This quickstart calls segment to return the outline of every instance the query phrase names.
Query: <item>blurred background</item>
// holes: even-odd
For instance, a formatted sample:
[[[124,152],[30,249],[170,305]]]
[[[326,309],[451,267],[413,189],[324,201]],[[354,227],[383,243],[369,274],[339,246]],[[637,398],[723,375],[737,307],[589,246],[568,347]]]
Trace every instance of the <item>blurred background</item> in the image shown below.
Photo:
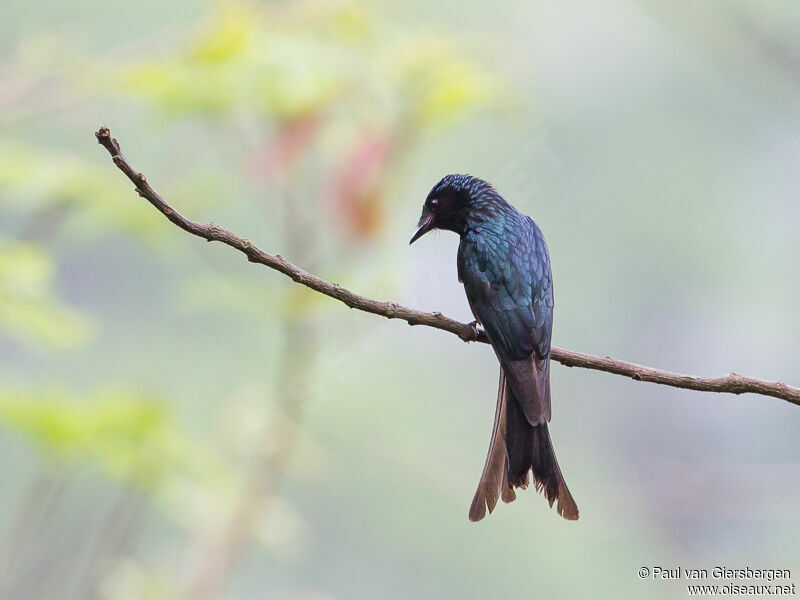
[[[582,512],[579,523],[564,522],[531,489],[477,525],[466,514],[484,461],[494,410],[498,366],[489,347],[463,344],[454,336],[348,310],[219,245],[206,244],[178,230],[136,195],[92,133],[107,124],[130,160],[168,201],[191,218],[223,224],[262,247],[359,293],[472,320],[454,269],[457,238],[444,232],[407,247],[428,189],[446,172],[469,172],[492,181],[511,202],[538,221],[550,245],[555,279],[557,346],[705,376],[736,372],[800,385],[800,235],[800,6],[795,2],[646,2],[634,0],[547,2],[253,2],[0,1],[0,597],[17,599],[476,598],[684,598],[683,584],[639,580],[640,566],[800,568],[800,409],[775,398],[697,393],[643,384],[606,374],[554,366],[552,436],[567,480]]]

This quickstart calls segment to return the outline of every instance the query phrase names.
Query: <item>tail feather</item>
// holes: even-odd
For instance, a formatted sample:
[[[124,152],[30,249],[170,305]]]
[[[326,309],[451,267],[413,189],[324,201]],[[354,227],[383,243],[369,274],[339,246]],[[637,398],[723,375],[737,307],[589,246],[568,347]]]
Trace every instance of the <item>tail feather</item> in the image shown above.
[[[487,509],[490,514],[496,505],[499,498],[508,503],[514,500],[516,495],[509,482],[508,475],[508,461],[506,455],[505,440],[506,418],[506,392],[507,388],[504,374],[501,368],[496,410],[491,440],[481,478],[470,508],[469,517],[470,521],[479,521],[485,517]]]
[[[494,427],[484,470],[469,513],[470,520],[477,521],[485,517],[487,507],[490,514],[500,496],[506,503],[515,500],[514,487],[527,488],[532,473],[535,490],[543,492],[551,507],[556,503],[558,514],[568,520],[578,520],[579,511],[562,475],[552,444],[547,423],[543,423],[533,426],[529,423],[521,406],[517,401],[501,368],[500,382]]]
[[[557,511],[559,515],[568,520],[577,520],[579,516],[578,507],[567,486],[557,461],[549,434],[548,425],[544,423],[533,428],[533,437],[534,441],[531,465],[535,487],[537,491],[543,491],[551,507],[557,500]]]
[[[534,486],[537,491],[543,492],[551,507],[557,501],[557,513],[569,521],[578,519],[578,508],[567,486],[560,469],[552,444],[547,423],[531,426],[528,422],[521,408],[514,402],[509,402],[506,415],[506,447],[509,459],[509,481],[512,486],[526,488],[530,481],[530,473],[532,473]]]

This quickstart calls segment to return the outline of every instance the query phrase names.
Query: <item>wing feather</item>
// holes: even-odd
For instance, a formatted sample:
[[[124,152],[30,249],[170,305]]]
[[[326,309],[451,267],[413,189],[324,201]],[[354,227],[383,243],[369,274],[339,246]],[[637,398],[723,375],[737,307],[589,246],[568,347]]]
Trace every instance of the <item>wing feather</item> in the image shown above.
[[[550,398],[548,380],[553,301],[551,272],[547,250],[541,233],[531,219],[522,216],[515,227],[504,228],[502,236],[486,235],[462,241],[459,250],[459,278],[463,282],[472,312],[484,328],[505,372],[513,392],[532,426],[550,420]]]

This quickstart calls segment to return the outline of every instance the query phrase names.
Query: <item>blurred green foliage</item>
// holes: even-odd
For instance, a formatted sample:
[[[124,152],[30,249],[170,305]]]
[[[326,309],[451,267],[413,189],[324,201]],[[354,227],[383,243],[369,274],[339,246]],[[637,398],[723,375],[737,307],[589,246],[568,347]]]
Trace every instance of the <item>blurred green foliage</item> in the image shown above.
[[[89,243],[97,237],[128,230],[138,235],[150,237],[151,232],[149,215],[143,215],[140,207],[130,201],[130,191],[121,187],[115,173],[103,165],[89,162],[71,153],[57,153],[51,147],[41,148],[21,142],[0,142],[0,189],[3,193],[3,204],[5,209],[27,217],[31,221],[47,218],[49,212],[60,208],[80,224],[76,238],[83,243]]]
[[[35,394],[6,390],[0,396],[0,421],[28,437],[52,459],[60,461],[87,462],[97,466],[108,474],[129,481],[151,485],[162,477],[165,472],[183,468],[189,455],[187,443],[175,429],[175,423],[167,418],[163,404],[158,404],[138,396],[113,393],[98,394],[93,398],[76,401],[72,394],[58,389],[44,389]]]
[[[122,69],[116,64],[110,66],[111,89],[125,96],[134,94],[152,102],[155,108],[180,117],[247,110],[270,120],[293,121],[326,111],[334,111],[327,117],[340,126],[345,116],[359,120],[400,121],[413,128],[440,127],[499,101],[500,80],[464,59],[458,45],[450,38],[396,30],[378,21],[367,4],[346,2],[302,3],[286,8],[246,2],[227,2],[176,54],[139,62]]]
[[[453,36],[392,26],[363,2],[306,2],[282,6],[251,2],[222,2],[199,23],[187,22],[167,49],[107,56],[80,56],[59,38],[26,41],[8,69],[36,68],[50,89],[41,109],[48,110],[47,100],[92,107],[104,102],[137,102],[138,119],[180,127],[191,126],[234,148],[243,142],[247,154],[226,178],[210,171],[215,160],[182,145],[178,172],[157,186],[161,192],[195,206],[220,201],[237,205],[230,181],[244,178],[242,193],[270,189],[267,211],[287,212],[290,206],[276,190],[316,182],[309,194],[323,199],[311,205],[330,212],[340,235],[361,244],[375,239],[382,228],[389,186],[400,166],[425,133],[453,125],[472,113],[506,106],[500,79],[468,58],[464,43]],[[233,420],[240,410],[250,415],[219,439],[200,439],[168,408],[170,401],[121,381],[106,382],[101,369],[90,369],[95,380],[81,381],[80,389],[103,389],[87,394],[49,375],[27,388],[0,386],[0,424],[28,440],[43,468],[74,473],[90,470],[128,489],[110,514],[136,512],[136,497],[143,492],[201,548],[236,524],[243,504],[266,501],[256,484],[268,458],[288,451],[269,433],[297,427],[265,402],[262,390],[256,411],[232,399],[223,414]],[[155,217],[134,195],[108,161],[90,160],[50,142],[35,144],[25,137],[6,136],[0,144],[0,209],[14,225],[0,244],[0,340],[13,337],[16,343],[66,352],[80,348],[90,356],[93,341],[107,336],[108,316],[68,307],[61,294],[71,283],[56,280],[66,244],[67,256],[108,243],[115,236],[129,234],[142,241],[152,239]],[[206,268],[177,277],[170,289],[182,312],[212,308],[230,320],[232,314],[262,320],[266,314],[299,324],[315,317],[323,303],[306,289],[254,283],[250,274],[226,287]],[[90,583],[108,597],[174,597],[179,587],[154,566],[125,561],[103,568],[99,556],[85,570],[90,581],[107,571],[109,580]],[[272,497],[268,521],[254,516],[248,533],[279,556],[291,554],[308,532],[296,507]],[[37,108],[11,105],[7,118],[30,119]],[[42,83],[21,76],[19,94],[34,93]],[[283,221],[284,236],[294,236],[309,225]],[[0,593],[11,593],[19,583],[0,575]],[[346,251],[347,245],[333,240],[324,244],[326,254]],[[23,506],[14,518],[20,528],[31,526]],[[100,532],[102,544],[119,535],[111,528]],[[324,240],[325,227],[315,233]]]
[[[55,268],[45,251],[36,244],[0,238],[0,331],[15,338],[19,342],[50,347],[63,350],[70,349],[85,343],[89,340],[93,331],[92,322],[89,316],[64,306],[58,299],[53,283]]]

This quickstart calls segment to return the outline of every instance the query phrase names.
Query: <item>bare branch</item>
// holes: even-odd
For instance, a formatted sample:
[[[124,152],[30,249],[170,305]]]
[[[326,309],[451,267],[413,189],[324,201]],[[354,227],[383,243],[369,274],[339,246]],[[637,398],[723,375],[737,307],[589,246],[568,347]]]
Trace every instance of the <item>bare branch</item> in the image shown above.
[[[136,171],[126,160],[116,139],[112,138],[108,127],[103,127],[95,134],[98,141],[110,154],[115,164],[134,185],[138,193],[174,224],[188,233],[209,241],[221,242],[244,253],[250,262],[258,263],[280,272],[298,283],[341,302],[349,307],[391,319],[400,319],[411,325],[421,325],[450,332],[466,342],[474,341],[488,343],[485,333],[473,324],[466,324],[447,317],[438,312],[428,313],[415,310],[390,301],[379,301],[361,296],[337,284],[327,281],[307,272],[278,255],[273,255],[263,251],[244,238],[214,223],[200,224],[182,215],[167,203],[150,185],[143,174]],[[552,358],[566,366],[597,370],[624,376],[640,381],[699,391],[740,394],[752,393],[779,398],[800,406],[800,389],[781,382],[773,382],[747,377],[734,373],[721,377],[706,378],[665,371],[608,357],[600,357],[554,347],[550,350]]]

